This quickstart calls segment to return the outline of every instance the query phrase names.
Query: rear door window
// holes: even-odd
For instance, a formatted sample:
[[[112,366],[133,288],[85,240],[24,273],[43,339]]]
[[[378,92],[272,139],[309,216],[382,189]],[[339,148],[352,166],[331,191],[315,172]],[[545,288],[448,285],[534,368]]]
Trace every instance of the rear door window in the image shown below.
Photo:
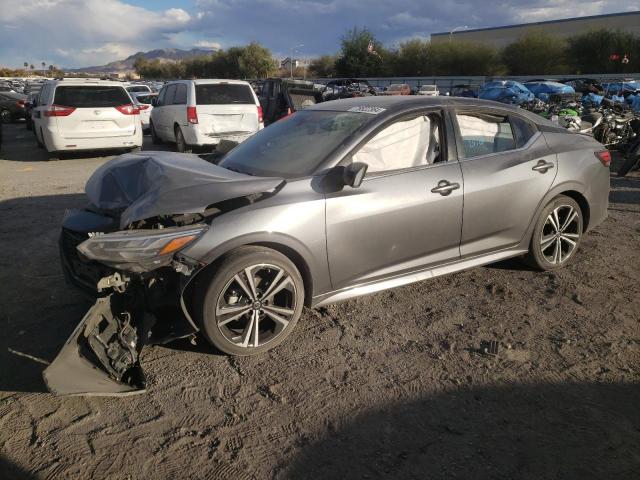
[[[163,105],[171,105],[174,103],[174,99],[177,86],[176,84],[173,84],[168,86],[163,101]]]
[[[114,107],[131,103],[130,98],[124,88],[117,86],[86,86],[58,86],[55,91],[53,104],[78,108],[91,108]]]
[[[200,84],[195,86],[196,100],[196,105],[215,105],[238,104],[255,104],[251,89],[248,85],[236,84]]]
[[[187,101],[187,88],[185,84],[177,84],[177,85],[173,101],[172,103],[175,104],[181,105],[185,105]]]
[[[490,112],[484,113],[456,113],[462,145],[462,158],[470,158],[498,153],[515,149],[516,145],[511,125],[508,116],[497,113]]]
[[[514,132],[515,139],[517,148],[523,147],[533,136],[536,133],[537,129],[532,123],[526,120],[521,117],[513,115],[511,118],[511,122]]]

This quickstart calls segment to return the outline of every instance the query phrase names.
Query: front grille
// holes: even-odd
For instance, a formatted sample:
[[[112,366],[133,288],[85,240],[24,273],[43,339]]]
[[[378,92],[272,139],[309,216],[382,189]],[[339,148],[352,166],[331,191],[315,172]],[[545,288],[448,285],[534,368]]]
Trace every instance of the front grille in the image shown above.
[[[61,233],[60,240],[61,259],[63,268],[70,278],[73,283],[92,292],[97,293],[96,287],[99,279],[112,274],[113,270],[99,263],[82,258],[77,250],[77,246],[89,237],[86,233],[77,232],[63,228]]]

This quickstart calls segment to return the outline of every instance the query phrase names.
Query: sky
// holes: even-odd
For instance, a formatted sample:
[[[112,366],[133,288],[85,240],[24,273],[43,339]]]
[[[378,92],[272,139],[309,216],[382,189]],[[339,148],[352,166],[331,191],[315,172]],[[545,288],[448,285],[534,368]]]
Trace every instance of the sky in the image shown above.
[[[417,37],[427,39],[431,33],[447,32],[453,29],[478,28],[637,10],[640,5],[637,0],[610,0],[593,2],[581,0],[513,0],[508,2],[491,0],[162,0],[0,0],[0,66],[18,67],[27,62],[38,66],[42,63],[71,68],[99,65],[124,58],[136,52],[160,48],[226,48],[258,41],[279,57],[287,56],[293,51],[296,57],[307,58],[339,51],[341,38],[349,28],[366,27],[388,47],[394,47],[406,40]]]

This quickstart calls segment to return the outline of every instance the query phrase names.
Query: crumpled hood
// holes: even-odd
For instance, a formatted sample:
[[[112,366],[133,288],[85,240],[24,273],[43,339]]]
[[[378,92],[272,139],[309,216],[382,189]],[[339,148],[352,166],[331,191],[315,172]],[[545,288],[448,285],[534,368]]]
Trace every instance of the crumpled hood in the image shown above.
[[[231,171],[207,162],[196,155],[154,151],[146,151],[121,155],[104,164],[94,172],[87,182],[85,190],[92,204],[102,210],[123,210],[120,217],[120,228],[125,228],[129,223],[161,215],[165,215],[203,212],[209,205],[229,199],[266,192],[274,189],[284,181],[280,178],[268,177],[256,177]]]

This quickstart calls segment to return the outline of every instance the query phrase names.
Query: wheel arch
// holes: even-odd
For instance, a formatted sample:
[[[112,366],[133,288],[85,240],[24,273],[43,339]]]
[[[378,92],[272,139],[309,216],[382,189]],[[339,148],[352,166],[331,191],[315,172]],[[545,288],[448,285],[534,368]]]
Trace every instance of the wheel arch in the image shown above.
[[[561,192],[554,196],[554,198],[558,197],[559,195],[563,195],[572,198],[579,206],[581,210],[583,219],[583,233],[585,233],[588,229],[590,217],[590,206],[588,201],[584,195],[578,191],[574,190],[566,190]]]
[[[216,272],[218,264],[224,257],[241,248],[249,246],[258,246],[272,249],[282,254],[292,261],[300,273],[302,278],[305,291],[304,302],[304,306],[310,307],[312,303],[313,293],[313,276],[308,260],[296,249],[281,242],[256,240],[230,246],[227,248],[213,252],[207,258],[207,264],[200,270],[195,275],[185,286],[181,294],[182,300],[184,304],[185,313],[192,319],[195,311],[195,303],[200,296],[205,287]]]

